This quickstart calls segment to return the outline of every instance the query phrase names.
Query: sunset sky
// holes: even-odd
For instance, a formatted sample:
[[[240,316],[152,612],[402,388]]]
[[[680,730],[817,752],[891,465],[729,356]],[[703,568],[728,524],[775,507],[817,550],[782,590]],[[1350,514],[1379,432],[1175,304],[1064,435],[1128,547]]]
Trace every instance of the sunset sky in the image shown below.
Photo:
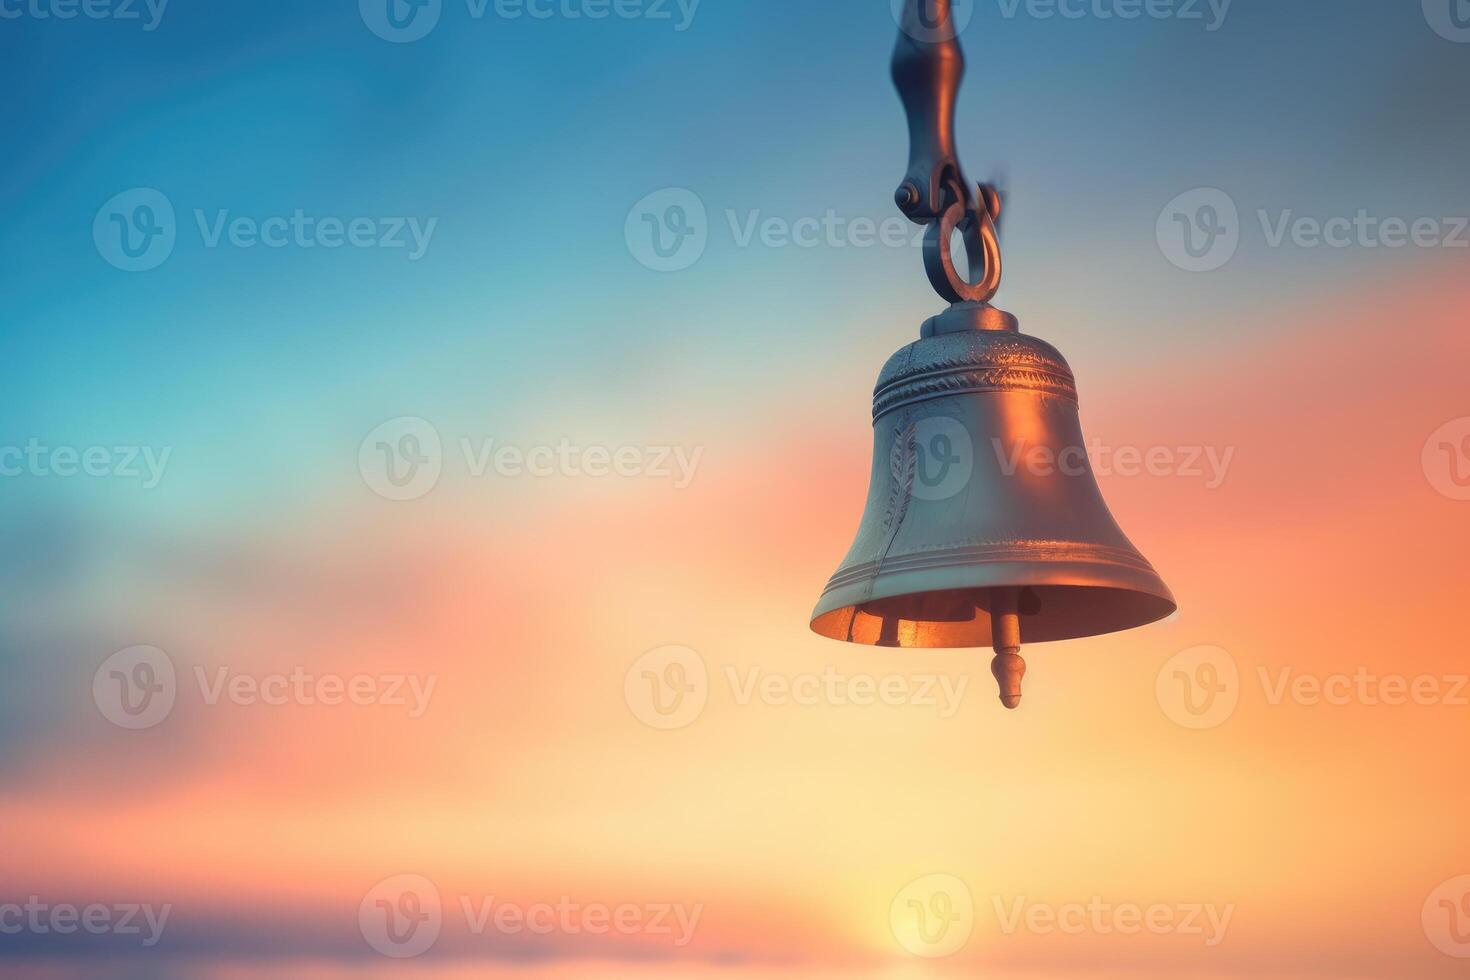
[[[31,976],[648,978],[1453,978],[1470,958],[1470,680],[1470,383],[1470,129],[1464,122],[1470,46],[1434,2],[1236,3],[1217,17],[1099,17],[1115,0],[1049,18],[999,0],[974,2],[958,138],[971,177],[1004,176],[1006,283],[996,301],[1068,357],[1108,505],[1178,598],[1178,615],[1134,632],[1027,648],[1026,703],[1009,713],[997,702],[987,651],[891,651],[838,644],[808,631],[810,611],[857,529],[871,463],[870,395],[881,363],[938,310],[916,247],[863,243],[859,224],[891,220],[907,133],[887,72],[896,27],[885,0],[833,6],[758,0],[631,4],[638,16],[574,17],[590,0],[558,0],[546,18],[446,0],[425,37],[397,42],[372,4],[169,2],[157,19],[38,17],[39,1],[0,21],[2,315],[0,463],[0,973]],[[113,202],[142,188],[175,212],[172,253],[139,272],[105,242]],[[1219,193],[1235,208],[1233,257],[1197,273],[1166,235],[1173,201],[1191,209]],[[370,222],[372,245],[268,245],[210,232],[242,217],[256,229],[296,215]],[[645,213],[671,233],[669,202],[683,203],[704,251],[670,272],[639,232]],[[405,485],[377,454],[397,449],[429,461]],[[1348,245],[1317,243],[1300,220],[1353,225]],[[804,221],[828,228],[808,246],[765,233]],[[167,694],[138,715],[126,683],[147,681]],[[1139,474],[1118,461],[1153,449],[1166,466]],[[405,947],[395,914],[433,923]],[[1392,248],[1392,221],[1424,233]],[[105,926],[64,928],[91,906]]]

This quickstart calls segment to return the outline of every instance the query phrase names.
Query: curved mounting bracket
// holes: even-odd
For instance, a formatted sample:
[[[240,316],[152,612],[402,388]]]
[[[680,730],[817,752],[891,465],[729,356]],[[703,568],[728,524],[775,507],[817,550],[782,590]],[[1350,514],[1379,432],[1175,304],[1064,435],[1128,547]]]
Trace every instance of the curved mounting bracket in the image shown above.
[[[973,191],[957,159],[954,119],[958,93],[965,69],[965,58],[954,29],[952,0],[905,0],[899,35],[892,62],[892,77],[906,111],[910,137],[910,156],[907,174],[895,194],[896,204],[913,222],[931,225],[925,240],[925,265],[932,285],[947,302],[988,302],[1000,287],[1001,263],[996,222],[1000,214],[1000,197],[992,185],[980,185]],[[963,235],[971,276],[959,275],[951,253],[951,237],[956,230]]]

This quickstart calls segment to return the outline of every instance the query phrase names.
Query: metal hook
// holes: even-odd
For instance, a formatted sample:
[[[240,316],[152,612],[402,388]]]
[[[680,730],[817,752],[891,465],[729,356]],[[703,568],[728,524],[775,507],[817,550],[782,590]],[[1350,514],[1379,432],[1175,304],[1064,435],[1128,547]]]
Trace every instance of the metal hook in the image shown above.
[[[947,302],[988,302],[999,289],[1002,267],[996,223],[1001,211],[1000,195],[992,185],[979,185],[978,193],[972,191],[957,158],[954,135],[955,106],[966,60],[955,34],[951,0],[907,0],[892,64],[893,79],[906,111],[910,135],[910,157],[907,175],[894,195],[899,208],[915,223],[931,225],[925,238],[925,267],[932,286]],[[951,236],[959,229],[965,243],[970,275],[960,275],[955,266]]]
[[[990,199],[998,200],[993,188],[981,184],[979,197],[984,204],[979,206],[957,201],[951,204],[927,231],[924,244],[925,268],[932,286],[941,297],[952,304],[963,302],[988,303],[999,289],[1002,273],[1002,263],[995,217],[989,206]],[[969,275],[961,275],[955,266],[952,243],[955,230],[961,233],[965,248]]]

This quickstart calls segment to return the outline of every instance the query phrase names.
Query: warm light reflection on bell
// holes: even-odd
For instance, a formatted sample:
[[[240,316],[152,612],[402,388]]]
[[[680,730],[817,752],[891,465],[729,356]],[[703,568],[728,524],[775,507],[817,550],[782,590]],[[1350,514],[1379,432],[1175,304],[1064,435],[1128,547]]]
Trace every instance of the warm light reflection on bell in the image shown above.
[[[907,648],[992,646],[996,653],[993,669],[1006,707],[1019,705],[1025,665],[1019,653],[1022,640],[1034,643],[1098,635],[1145,625],[1174,612],[1174,599],[1156,572],[1121,532],[1105,505],[1086,456],[1073,374],[1054,347],[1017,331],[1014,319],[985,304],[960,304],[925,325],[923,338],[895,354],[882,371],[874,397],[875,452],[867,505],[853,546],[816,606],[811,626],[820,635],[856,643]]]
[[[1101,496],[1084,450],[1074,375],[1060,354],[1047,343],[1020,333],[1015,318],[989,304],[1002,282],[999,232],[1003,198],[996,186],[968,184],[955,153],[954,110],[965,65],[950,0],[904,0],[891,72],[909,121],[911,159],[894,199],[908,218],[927,227],[923,260],[931,284],[951,308],[925,323],[919,340],[895,354],[881,372],[874,399],[875,452],[867,505],[853,546],[820,598],[810,625],[818,634],[855,643],[904,648],[992,646],[994,672],[1006,708],[1019,706],[1025,667],[1020,644],[1084,637],[1137,627],[1167,617],[1176,607],[1168,588],[1115,524]],[[954,237],[962,239],[971,275],[961,275],[951,251]]]

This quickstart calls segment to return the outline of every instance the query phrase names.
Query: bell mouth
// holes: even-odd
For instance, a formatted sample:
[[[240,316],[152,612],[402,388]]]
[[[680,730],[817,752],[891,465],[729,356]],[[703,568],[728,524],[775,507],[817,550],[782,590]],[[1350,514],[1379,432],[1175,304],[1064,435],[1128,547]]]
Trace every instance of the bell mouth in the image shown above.
[[[824,609],[820,605],[810,624],[813,631],[827,638],[860,644],[902,648],[979,648],[993,645],[990,607],[994,587],[915,592]],[[1069,584],[1042,584],[1019,586],[1021,638],[1024,643],[1059,641],[1124,631],[1159,621],[1173,613],[1178,606],[1160,582],[1158,593],[1125,587]]]

